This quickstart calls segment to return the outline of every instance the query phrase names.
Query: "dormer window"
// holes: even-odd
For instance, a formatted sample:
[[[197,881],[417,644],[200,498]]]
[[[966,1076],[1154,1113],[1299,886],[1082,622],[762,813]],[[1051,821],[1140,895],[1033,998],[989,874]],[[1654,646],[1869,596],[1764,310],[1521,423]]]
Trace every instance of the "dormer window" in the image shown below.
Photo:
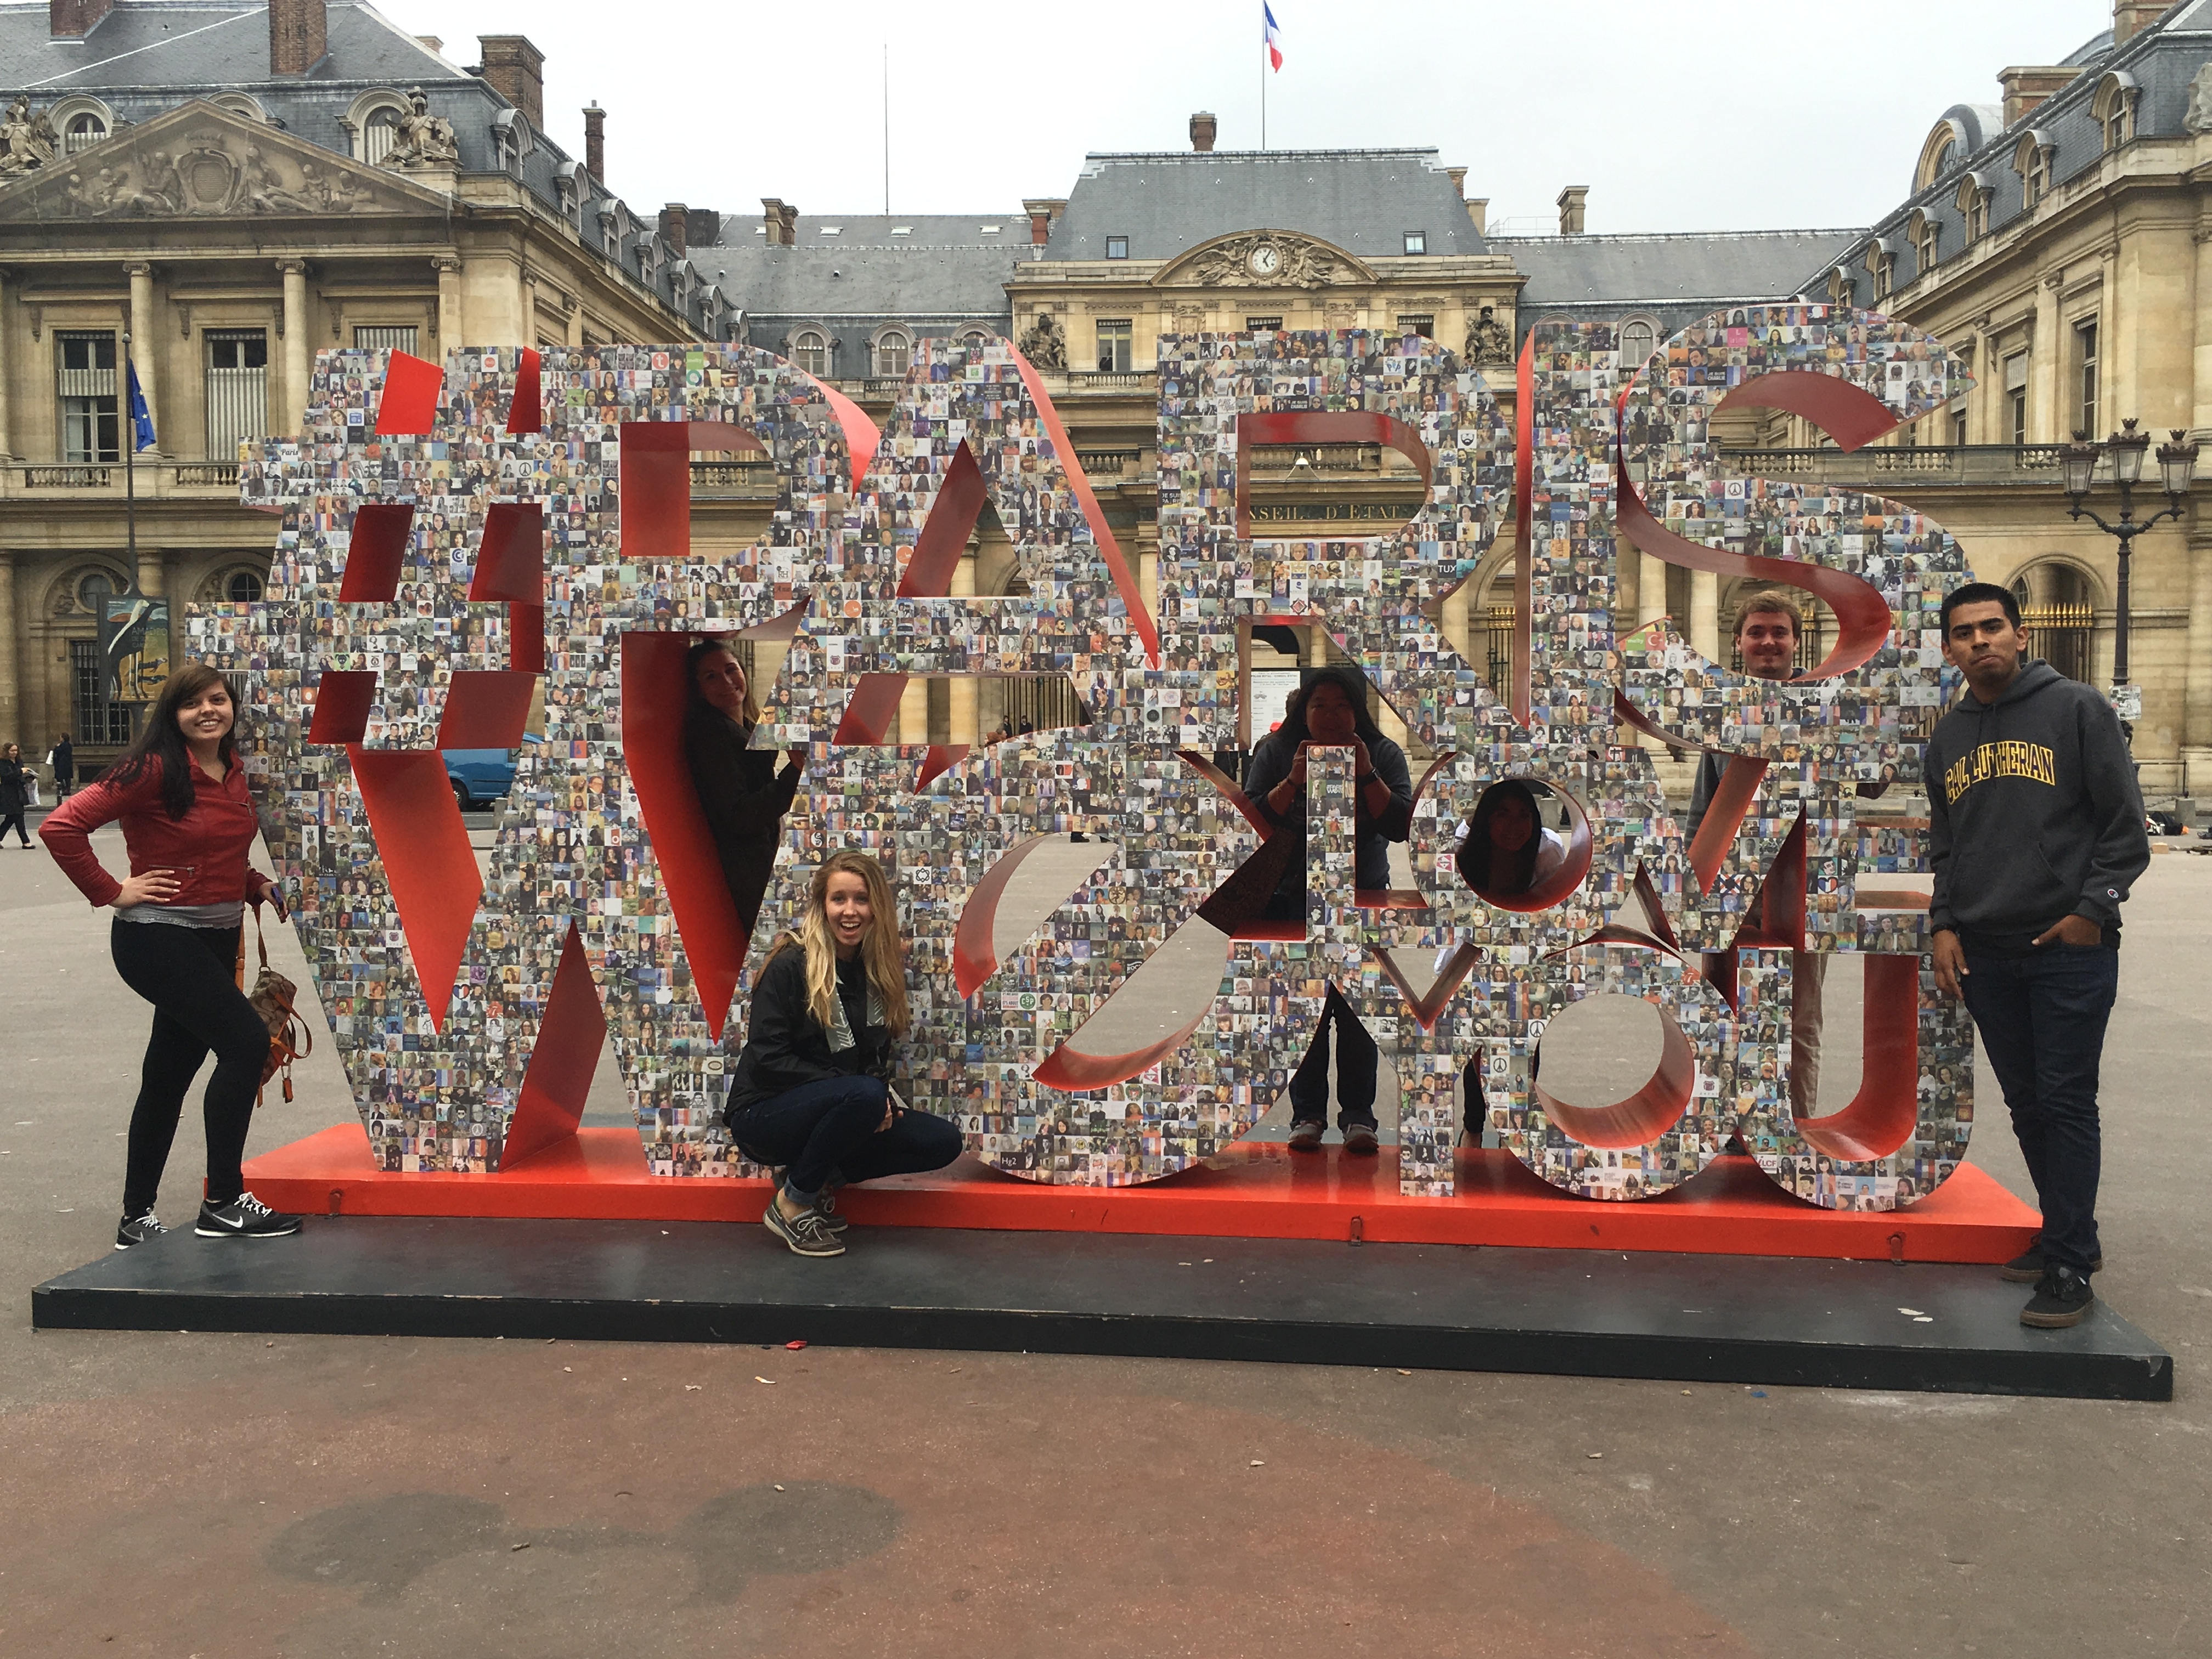
[[[1105,257],[1109,260],[1123,260],[1128,258],[1128,238],[1124,234],[1106,237],[1105,248]]]
[[[1425,254],[1425,233],[1422,231],[1407,231],[1402,234],[1403,253],[1409,256]]]
[[[1979,173],[1969,172],[1961,178],[1956,197],[1956,204],[1965,222],[1965,239],[1970,243],[1987,235],[1990,227],[1990,205],[1992,192],[1988,179]]]
[[[819,330],[807,329],[800,331],[793,340],[793,361],[801,370],[817,378],[826,378],[830,372],[830,346],[827,336]]]
[[[1877,302],[1888,299],[1893,289],[1895,269],[1895,251],[1887,240],[1877,238],[1870,241],[1868,246],[1865,263],[1873,280],[1873,296]]]
[[[1934,216],[1917,210],[1911,225],[1910,234],[1915,247],[1917,275],[1924,276],[1937,264],[1940,223]]]
[[[2023,210],[2033,210],[2051,191],[2054,144],[2046,133],[2033,129],[2022,137],[2015,153],[2014,167],[2021,179]]]
[[[883,378],[904,377],[911,363],[912,344],[910,337],[902,331],[895,328],[886,330],[878,337],[874,343],[874,375]]]
[[[2138,87],[2135,76],[2124,70],[2107,73],[2100,82],[2093,102],[2093,112],[2101,128],[2104,151],[2111,154],[2133,140],[2135,134],[2134,118]]]

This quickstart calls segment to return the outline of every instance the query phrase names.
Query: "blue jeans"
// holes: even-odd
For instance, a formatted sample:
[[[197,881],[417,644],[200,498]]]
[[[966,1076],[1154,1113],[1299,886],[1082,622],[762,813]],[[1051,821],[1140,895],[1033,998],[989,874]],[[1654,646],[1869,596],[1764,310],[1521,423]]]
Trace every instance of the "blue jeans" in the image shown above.
[[[2097,1099],[2102,1042],[2118,987],[2118,949],[2053,943],[2025,956],[1990,956],[1966,950],[1963,994],[2002,1090],[2043,1214],[2042,1252],[2046,1264],[2065,1266],[2086,1276],[2100,1249],[2094,1212],[2100,1171],[2100,1130]]]
[[[964,1144],[959,1128],[951,1121],[919,1110],[901,1110],[888,1128],[881,1127],[889,1098],[887,1085],[878,1078],[857,1075],[823,1079],[796,1087],[731,1115],[728,1125],[740,1150],[757,1163],[787,1166],[786,1185],[794,1200],[811,1203],[825,1187],[942,1168],[959,1156]]]

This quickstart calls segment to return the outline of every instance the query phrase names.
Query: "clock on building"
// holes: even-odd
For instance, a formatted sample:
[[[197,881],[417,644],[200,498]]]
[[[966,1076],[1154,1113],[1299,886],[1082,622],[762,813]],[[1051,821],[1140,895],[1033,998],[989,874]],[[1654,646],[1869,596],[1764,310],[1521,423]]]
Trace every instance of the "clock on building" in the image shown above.
[[[1256,242],[1247,257],[1248,269],[1255,278],[1268,278],[1275,275],[1280,268],[1281,256],[1279,248],[1271,241]]]

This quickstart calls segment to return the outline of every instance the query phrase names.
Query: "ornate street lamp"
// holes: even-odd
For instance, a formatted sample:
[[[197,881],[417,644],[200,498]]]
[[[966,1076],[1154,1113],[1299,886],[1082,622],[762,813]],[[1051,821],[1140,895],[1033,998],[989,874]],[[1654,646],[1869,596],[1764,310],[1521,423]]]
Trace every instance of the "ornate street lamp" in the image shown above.
[[[2076,431],[2074,442],[2061,448],[2059,464],[2071,519],[2087,517],[2119,543],[2112,701],[2122,719],[2131,721],[2140,717],[2140,692],[2129,683],[2130,547],[2135,538],[2166,518],[2179,518],[2184,511],[2200,447],[2181,429],[2171,430],[2171,441],[2157,450],[2160,482],[2168,506],[2139,522],[2133,516],[2132,491],[2141,480],[2151,437],[2131,417],[2101,445],[2088,441],[2086,433]],[[2110,457],[2112,478],[2119,488],[2118,522],[2110,523],[2086,505],[2100,458]]]

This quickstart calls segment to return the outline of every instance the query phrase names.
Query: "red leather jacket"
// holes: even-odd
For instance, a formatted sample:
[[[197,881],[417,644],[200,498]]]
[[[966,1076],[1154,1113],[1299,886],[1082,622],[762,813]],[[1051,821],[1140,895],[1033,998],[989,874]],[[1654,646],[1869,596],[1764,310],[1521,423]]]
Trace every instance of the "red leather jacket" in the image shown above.
[[[59,866],[94,906],[107,906],[120,891],[120,884],[103,867],[88,844],[91,831],[118,819],[123,828],[132,876],[164,869],[177,877],[180,887],[167,902],[178,905],[203,905],[245,899],[269,878],[249,870],[248,853],[258,826],[243,765],[234,760],[223,782],[217,783],[195,765],[190,769],[195,788],[192,808],[180,819],[172,819],[163,804],[160,771],[151,767],[127,787],[106,778],[75,793],[46,817],[39,833]]]

